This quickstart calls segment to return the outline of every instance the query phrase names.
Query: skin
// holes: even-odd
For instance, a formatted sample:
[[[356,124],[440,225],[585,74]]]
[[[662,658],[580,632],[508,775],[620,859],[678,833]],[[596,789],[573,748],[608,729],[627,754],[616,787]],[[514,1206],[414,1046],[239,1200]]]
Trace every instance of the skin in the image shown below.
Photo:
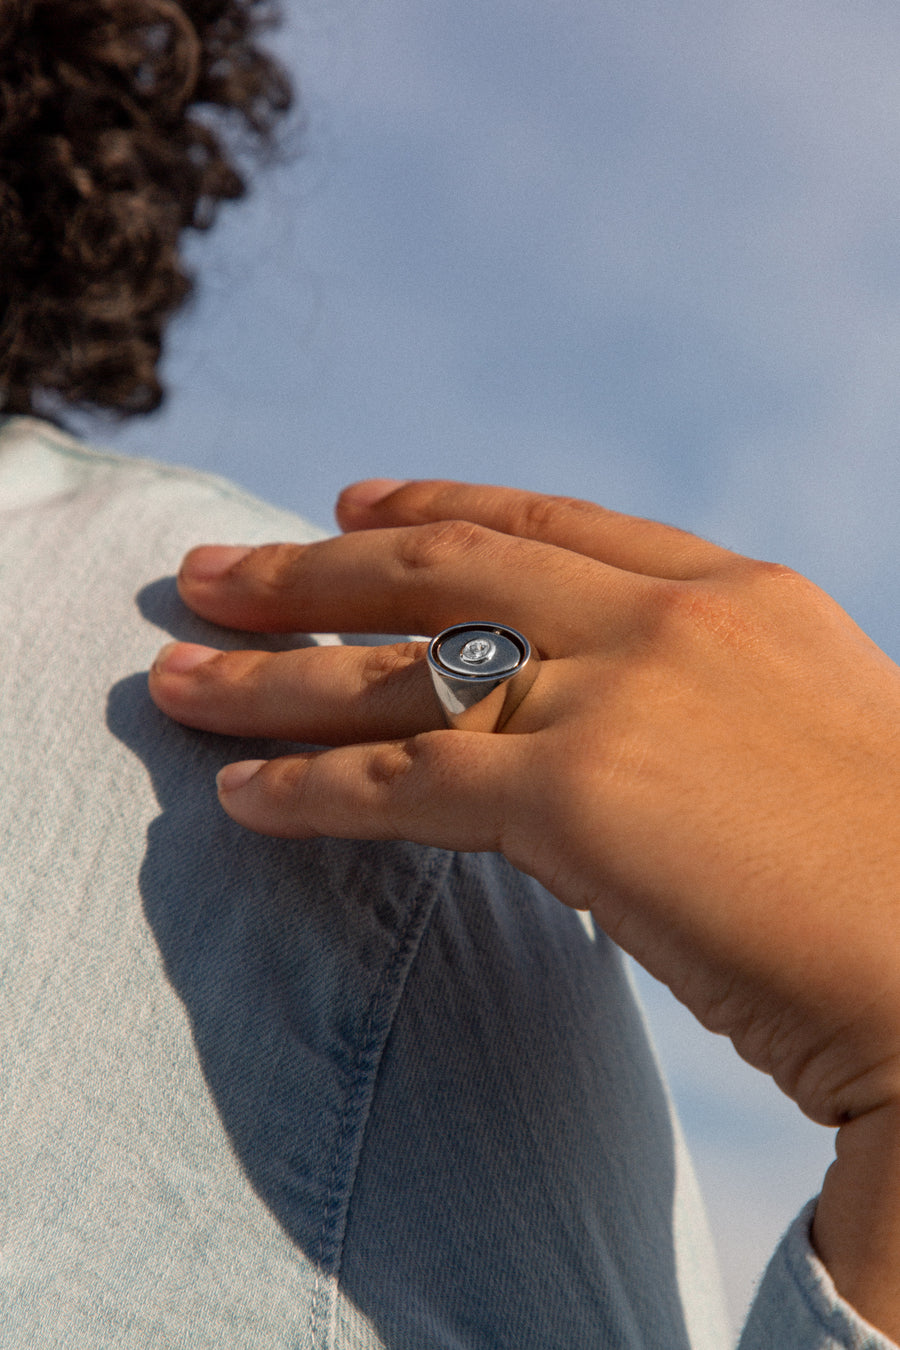
[[[568,499],[443,482],[395,483],[380,479],[349,488],[337,506],[343,536],[314,545],[194,549],[185,559],[178,586],[186,604],[209,621],[253,632],[330,630],[431,633],[467,619],[499,619],[525,632],[544,658],[537,683],[501,735],[443,730],[418,641],[389,647],[304,649],[288,653],[226,652],[173,643],[162,651],[149,680],[158,707],[181,723],[228,734],[284,737],[333,749],[230,766],[219,777],[220,801],[233,818],[251,829],[283,837],[403,838],[454,849],[499,851],[570,906],[590,910],[598,924],[678,996],[710,1030],[729,1035],[740,1055],[770,1075],[812,1120],[839,1128],[837,1157],[824,1182],[812,1237],[841,1294],[887,1335],[900,1340],[900,960],[893,937],[900,922],[900,768],[900,671],[826,594],[784,567],[746,559],[689,534]]]

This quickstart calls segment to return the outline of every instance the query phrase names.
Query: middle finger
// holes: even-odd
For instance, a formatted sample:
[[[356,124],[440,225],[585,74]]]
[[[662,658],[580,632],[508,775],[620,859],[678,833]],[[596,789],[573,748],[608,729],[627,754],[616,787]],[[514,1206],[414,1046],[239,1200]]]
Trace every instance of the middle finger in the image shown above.
[[[203,617],[229,627],[253,631],[330,631],[434,634],[448,625],[469,621],[503,622],[523,631],[545,657],[566,655],[595,644],[599,623],[608,635],[616,617],[631,619],[632,605],[651,583],[645,579],[548,544],[509,536],[468,522],[444,521],[419,526],[354,533],[309,545],[277,544],[250,550],[235,559],[234,551],[202,546],[187,555],[178,582],[184,601]]]

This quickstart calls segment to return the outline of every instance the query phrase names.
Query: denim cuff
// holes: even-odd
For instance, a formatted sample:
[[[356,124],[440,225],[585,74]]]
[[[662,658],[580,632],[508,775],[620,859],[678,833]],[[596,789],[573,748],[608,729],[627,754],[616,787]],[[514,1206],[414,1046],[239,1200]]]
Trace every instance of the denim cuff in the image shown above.
[[[739,1350],[771,1350],[775,1347],[789,1347],[793,1350],[897,1350],[896,1344],[865,1321],[838,1294],[828,1273],[812,1247],[810,1233],[816,1202],[814,1198],[803,1210],[788,1230],[774,1254],[763,1277],[740,1341]]]

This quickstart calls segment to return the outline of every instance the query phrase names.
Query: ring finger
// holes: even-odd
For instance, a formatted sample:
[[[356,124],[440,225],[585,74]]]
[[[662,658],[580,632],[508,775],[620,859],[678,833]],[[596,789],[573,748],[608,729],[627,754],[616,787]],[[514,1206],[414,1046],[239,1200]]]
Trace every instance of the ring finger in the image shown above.
[[[240,650],[223,652],[192,644],[172,643],[161,650],[150,673],[150,694],[163,712],[187,726],[232,735],[281,739],[313,744],[336,744],[407,736],[444,725],[424,663],[425,643],[413,642],[373,647],[333,646],[274,653]]]
[[[229,735],[272,738],[318,745],[335,745],[397,739],[446,726],[424,661],[426,643],[411,642],[384,646],[305,648],[290,652],[220,651],[191,644],[173,643],[162,649],[150,673],[150,694],[163,712],[185,725]],[[551,711],[560,663],[556,662],[551,679],[543,666],[540,688],[530,691],[526,707],[515,711],[515,730],[530,731],[544,725]]]

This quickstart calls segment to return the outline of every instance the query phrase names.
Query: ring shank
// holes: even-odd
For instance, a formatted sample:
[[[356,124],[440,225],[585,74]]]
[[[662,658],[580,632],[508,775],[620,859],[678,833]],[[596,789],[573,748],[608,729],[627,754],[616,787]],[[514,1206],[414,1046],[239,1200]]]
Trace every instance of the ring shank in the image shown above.
[[[448,727],[472,731],[491,732],[501,731],[528,693],[537,675],[540,661],[527,639],[516,630],[499,623],[470,622],[445,629],[432,640],[428,650],[428,665],[436,695]],[[469,645],[481,645],[477,640],[486,636],[507,654],[499,669],[480,670],[474,662],[470,674],[458,654]],[[449,662],[441,659],[441,649],[448,645],[453,654]]]

